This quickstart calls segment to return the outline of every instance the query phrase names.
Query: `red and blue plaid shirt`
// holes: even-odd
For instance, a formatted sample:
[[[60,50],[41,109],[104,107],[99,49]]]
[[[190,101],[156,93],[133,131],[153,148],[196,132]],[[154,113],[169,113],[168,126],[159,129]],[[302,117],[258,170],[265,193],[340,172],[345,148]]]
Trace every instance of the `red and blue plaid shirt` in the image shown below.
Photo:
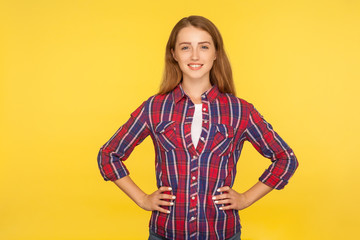
[[[141,143],[149,134],[152,138],[155,148],[157,187],[168,186],[172,188],[172,192],[176,197],[173,206],[161,206],[171,212],[168,214],[153,210],[149,224],[150,228],[156,233],[169,239],[227,239],[241,231],[241,227],[238,210],[219,210],[220,205],[214,203],[213,196],[221,194],[216,189],[225,186],[233,186],[236,173],[236,166],[245,140],[249,141],[261,155],[271,160],[271,164],[260,177],[260,181],[275,189],[282,189],[296,170],[298,163],[293,151],[273,129],[271,125],[258,112],[253,105],[228,93],[221,93],[215,85],[201,95],[203,118],[202,131],[198,144],[195,150],[191,137],[191,127],[194,111],[194,104],[183,90],[180,83],[175,89],[166,94],[152,96],[141,104],[131,115],[127,122],[119,128],[115,134],[100,149],[97,160],[102,177],[107,181],[113,181],[130,174],[123,162],[129,157],[135,146]]]

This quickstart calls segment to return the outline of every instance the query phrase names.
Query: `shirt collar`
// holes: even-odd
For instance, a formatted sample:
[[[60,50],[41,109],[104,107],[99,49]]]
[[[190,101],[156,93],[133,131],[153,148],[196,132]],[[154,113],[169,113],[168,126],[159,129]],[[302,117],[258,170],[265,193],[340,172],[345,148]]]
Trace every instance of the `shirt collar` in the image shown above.
[[[216,84],[213,84],[211,88],[206,91],[202,94],[202,99],[207,99],[210,103],[216,99],[220,92]],[[186,95],[182,87],[181,82],[175,87],[175,88],[173,91],[173,98],[175,103],[177,103]]]

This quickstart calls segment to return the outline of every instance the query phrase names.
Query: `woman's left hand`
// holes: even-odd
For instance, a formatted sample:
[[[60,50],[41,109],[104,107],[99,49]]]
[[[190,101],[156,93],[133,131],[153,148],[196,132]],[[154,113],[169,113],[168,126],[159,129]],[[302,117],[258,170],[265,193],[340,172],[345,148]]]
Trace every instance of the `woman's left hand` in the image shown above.
[[[222,194],[214,196],[213,199],[215,202],[215,204],[225,204],[225,206],[218,208],[221,210],[227,210],[232,209],[241,210],[246,208],[250,206],[252,203],[248,198],[245,193],[239,193],[232,189],[228,186],[226,186],[219,188],[218,192],[222,192]]]

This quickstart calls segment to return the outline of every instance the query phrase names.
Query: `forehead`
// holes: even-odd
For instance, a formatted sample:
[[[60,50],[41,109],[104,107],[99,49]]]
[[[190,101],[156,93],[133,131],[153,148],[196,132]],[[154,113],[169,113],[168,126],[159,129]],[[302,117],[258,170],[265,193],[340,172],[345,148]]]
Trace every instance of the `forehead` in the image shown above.
[[[209,41],[210,43],[214,43],[213,42],[211,35],[206,31],[192,26],[188,26],[188,27],[183,28],[179,31],[176,42],[178,43],[185,42],[194,42],[194,43],[198,42]]]

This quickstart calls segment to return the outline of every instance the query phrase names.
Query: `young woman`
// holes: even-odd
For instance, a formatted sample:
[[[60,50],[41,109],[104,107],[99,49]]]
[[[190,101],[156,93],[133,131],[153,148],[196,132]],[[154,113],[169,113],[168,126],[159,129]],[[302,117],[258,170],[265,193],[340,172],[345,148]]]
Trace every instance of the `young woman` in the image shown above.
[[[274,189],[282,189],[296,170],[298,163],[293,151],[263,118],[252,104],[236,96],[230,64],[224,50],[222,37],[214,24],[206,18],[199,16],[190,16],[180,20],[173,29],[166,47],[165,69],[159,93],[150,97],[131,113],[131,117],[100,149],[98,156],[98,166],[105,181],[111,180],[133,200],[140,207],[153,213],[149,223],[150,239],[240,239],[241,229],[238,211],[248,207]],[[141,143],[150,134],[155,147],[157,190],[150,194],[144,193],[131,179],[123,161],[129,157],[135,146]],[[236,166],[245,140],[251,142],[258,152],[271,160],[271,165],[260,177],[258,183],[242,194],[232,189],[236,173]]]

